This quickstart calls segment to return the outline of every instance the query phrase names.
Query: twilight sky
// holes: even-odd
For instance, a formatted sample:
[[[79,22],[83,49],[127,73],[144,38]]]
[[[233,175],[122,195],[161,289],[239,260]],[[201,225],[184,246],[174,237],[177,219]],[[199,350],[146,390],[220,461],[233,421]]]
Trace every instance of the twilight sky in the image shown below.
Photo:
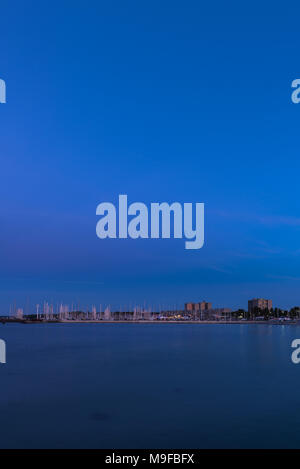
[[[12,301],[27,308],[46,299],[50,302],[79,302],[83,306],[97,304],[127,307],[135,303],[166,307],[204,299],[216,306],[246,307],[248,298],[259,296],[272,298],[276,306],[290,307],[300,303],[300,269],[299,150],[300,106],[291,102],[291,81],[300,77],[299,3],[249,2],[247,8],[243,2],[157,1],[11,1],[1,1],[1,48],[0,77],[7,83],[7,104],[0,104],[0,222],[0,313],[5,314]],[[96,236],[96,207],[101,201],[117,202],[118,194],[128,194],[128,202],[205,202],[205,246],[197,251],[184,250],[184,240],[99,240]]]

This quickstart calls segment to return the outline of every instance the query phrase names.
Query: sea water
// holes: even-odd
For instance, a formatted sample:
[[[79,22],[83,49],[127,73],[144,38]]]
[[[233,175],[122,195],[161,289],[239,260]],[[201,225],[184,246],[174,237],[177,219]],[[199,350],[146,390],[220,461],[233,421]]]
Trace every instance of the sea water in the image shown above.
[[[300,448],[300,366],[292,363],[292,341],[300,336],[300,327],[293,325],[239,324],[119,324],[12,324],[0,325],[0,338],[6,342],[6,364],[0,364],[0,447],[5,448]]]

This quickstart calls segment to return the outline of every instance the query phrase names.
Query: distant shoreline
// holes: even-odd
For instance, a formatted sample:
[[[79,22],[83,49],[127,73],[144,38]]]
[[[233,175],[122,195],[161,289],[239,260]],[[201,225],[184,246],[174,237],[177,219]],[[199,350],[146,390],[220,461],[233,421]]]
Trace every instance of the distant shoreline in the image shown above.
[[[0,318],[0,323],[5,324],[34,324],[38,325],[45,324],[165,324],[163,325],[172,324],[179,324],[200,325],[204,324],[225,325],[249,325],[253,324],[268,325],[300,325],[300,321],[291,321],[263,320],[252,320],[246,321],[248,320],[210,321],[206,320],[200,321],[193,321],[185,320],[187,321],[173,320],[109,320],[76,320],[54,321],[42,321],[20,320],[1,320]]]

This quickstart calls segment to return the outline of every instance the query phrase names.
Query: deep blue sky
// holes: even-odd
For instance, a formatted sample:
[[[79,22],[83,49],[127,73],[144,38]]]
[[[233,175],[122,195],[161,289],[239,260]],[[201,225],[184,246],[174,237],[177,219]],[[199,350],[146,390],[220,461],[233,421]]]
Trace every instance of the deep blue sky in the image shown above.
[[[300,106],[291,102],[291,81],[300,77],[299,4],[283,2],[245,2],[157,1],[54,1],[50,2],[28,1],[1,1],[1,48],[0,77],[7,82],[7,105],[0,104],[0,198],[0,306],[3,313],[14,299],[18,305],[33,304],[41,300],[105,304],[124,307],[135,302],[165,306],[182,305],[184,301],[207,299],[217,306],[245,307],[248,297],[271,297],[278,306],[289,307],[300,303],[300,266],[299,155]],[[130,202],[204,202],[206,206],[205,247],[198,251],[186,251],[183,240],[99,240],[95,233],[97,203],[116,200],[120,193],[128,194]]]

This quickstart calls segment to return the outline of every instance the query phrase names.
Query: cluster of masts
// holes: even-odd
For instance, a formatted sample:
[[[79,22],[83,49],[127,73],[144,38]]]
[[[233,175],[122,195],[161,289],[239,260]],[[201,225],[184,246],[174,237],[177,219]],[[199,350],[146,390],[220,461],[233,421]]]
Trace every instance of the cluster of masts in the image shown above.
[[[75,304],[70,305],[61,303],[55,306],[46,302],[41,305],[36,303],[35,313],[29,314],[24,314],[23,308],[16,308],[16,306],[10,308],[10,316],[20,320],[27,318],[31,318],[40,321],[65,321],[84,320],[99,321],[104,320],[109,321],[117,319],[131,320],[148,319],[152,319],[160,313],[153,313],[151,308],[136,306],[128,311],[122,308],[118,311],[111,311],[110,305],[103,308],[101,304],[98,311],[96,305],[92,305],[92,307],[85,310],[82,310],[79,305]]]

